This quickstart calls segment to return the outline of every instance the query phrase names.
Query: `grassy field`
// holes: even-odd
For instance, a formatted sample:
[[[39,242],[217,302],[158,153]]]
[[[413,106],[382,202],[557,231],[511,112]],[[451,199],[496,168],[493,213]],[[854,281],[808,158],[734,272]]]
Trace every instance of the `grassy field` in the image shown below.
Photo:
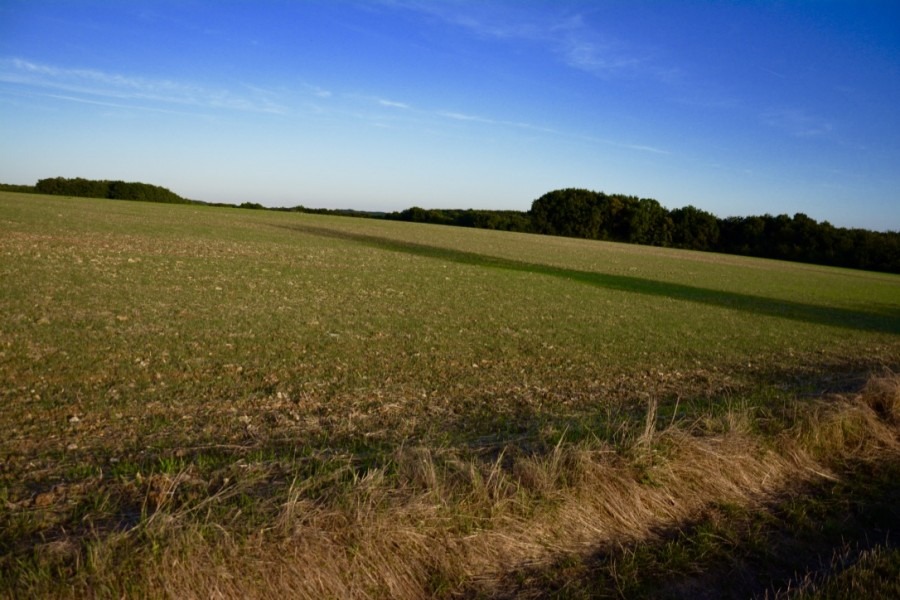
[[[888,586],[899,559],[887,533],[897,534],[900,412],[900,276],[745,258],[570,239],[338,217],[0,193],[0,540],[0,594],[9,596],[292,597],[659,597],[778,595],[827,598],[858,585]]]

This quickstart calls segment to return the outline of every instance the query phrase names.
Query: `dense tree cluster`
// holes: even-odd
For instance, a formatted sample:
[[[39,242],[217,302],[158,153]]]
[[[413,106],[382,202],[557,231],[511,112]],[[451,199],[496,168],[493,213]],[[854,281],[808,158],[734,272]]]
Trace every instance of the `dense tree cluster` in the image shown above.
[[[838,228],[827,222],[818,222],[803,214],[774,216],[769,215],[720,219],[712,214],[692,206],[668,210],[652,199],[571,188],[552,191],[535,200],[529,212],[469,210],[427,210],[416,207],[386,216],[390,219],[506,230],[736,254],[819,264],[900,273],[900,232],[875,232],[866,230]]]
[[[818,222],[804,214],[798,213],[791,217],[784,214],[776,216],[769,215],[746,217],[735,217],[719,220],[720,242],[716,250],[720,252],[860,269],[900,273],[900,232],[877,232],[861,229],[838,228],[826,221]]]
[[[721,218],[692,206],[667,211],[654,200],[577,189],[565,189],[551,192],[534,201],[530,214],[534,233],[539,233],[728,253],[819,264],[900,273],[900,232],[876,232],[859,229],[837,228],[827,222],[820,223],[804,214]]]
[[[581,189],[565,189],[551,192],[534,201],[530,213],[533,231],[538,233],[652,245],[669,246],[677,234],[674,217],[655,200],[622,195],[612,195]]]
[[[114,181],[56,177],[57,178],[40,179],[34,187],[35,192],[41,194],[60,195],[80,197],[100,198],[168,203],[190,203],[190,201],[179,196],[166,188],[144,183],[134,182]]]

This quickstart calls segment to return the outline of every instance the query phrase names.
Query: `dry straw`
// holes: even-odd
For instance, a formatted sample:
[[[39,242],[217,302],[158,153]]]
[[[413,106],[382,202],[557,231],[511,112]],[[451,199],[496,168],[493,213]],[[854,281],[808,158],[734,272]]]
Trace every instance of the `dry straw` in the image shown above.
[[[291,486],[276,528],[242,541],[220,536],[213,545],[196,530],[183,531],[161,556],[149,576],[151,594],[182,598],[422,598],[465,588],[492,596],[503,574],[523,566],[547,563],[561,553],[587,553],[600,546],[652,539],[657,528],[689,520],[714,501],[754,505],[800,482],[823,477],[836,477],[829,466],[848,459],[874,461],[898,454],[897,422],[900,403],[900,377],[874,378],[859,396],[824,398],[773,444],[737,424],[750,422],[730,414],[720,418],[732,421],[724,434],[703,436],[673,425],[656,433],[654,403],[649,407],[645,430],[635,443],[636,453],[618,453],[594,446],[560,443],[545,455],[510,458],[502,454],[487,462],[467,461],[424,448],[402,449],[394,458],[399,480],[386,477],[381,469],[354,480],[349,499],[340,508],[302,500],[299,480]]]

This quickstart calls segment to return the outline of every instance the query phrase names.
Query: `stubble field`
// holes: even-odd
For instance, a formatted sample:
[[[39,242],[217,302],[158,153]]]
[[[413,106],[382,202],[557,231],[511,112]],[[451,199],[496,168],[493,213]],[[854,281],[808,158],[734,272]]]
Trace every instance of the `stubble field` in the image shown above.
[[[552,596],[691,596],[722,583],[737,594],[821,593],[861,568],[864,578],[899,564],[887,535],[896,525],[900,343],[900,276],[562,238],[290,213],[0,194],[0,535],[0,595],[27,596],[273,597]]]

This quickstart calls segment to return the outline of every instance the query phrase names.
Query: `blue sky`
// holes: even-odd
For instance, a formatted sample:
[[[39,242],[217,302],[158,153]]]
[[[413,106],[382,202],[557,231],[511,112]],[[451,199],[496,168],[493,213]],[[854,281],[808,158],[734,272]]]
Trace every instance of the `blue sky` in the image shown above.
[[[412,206],[527,210],[534,199],[555,188],[576,187],[655,198],[670,209],[691,204],[720,216],[799,212],[841,226],[900,231],[900,2],[527,1],[393,0],[211,2],[183,1],[0,0],[0,182],[29,184],[53,176],[119,179],[160,184],[186,197],[215,202],[259,202],[265,205],[397,210]]]

